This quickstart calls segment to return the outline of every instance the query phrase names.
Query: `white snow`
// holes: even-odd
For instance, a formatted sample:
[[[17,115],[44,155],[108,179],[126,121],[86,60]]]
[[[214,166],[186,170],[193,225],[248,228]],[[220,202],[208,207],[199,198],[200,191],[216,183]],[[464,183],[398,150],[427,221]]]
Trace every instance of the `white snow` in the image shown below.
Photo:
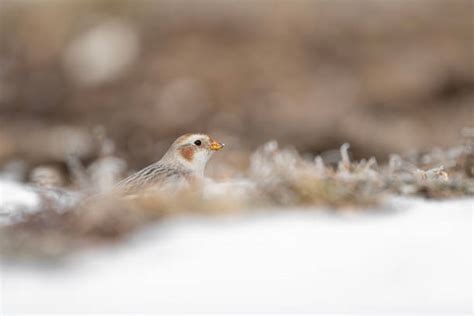
[[[409,313],[440,313],[451,314],[471,312],[472,221],[473,199],[439,202],[434,202],[415,199],[395,199],[388,211],[358,214],[354,213],[339,215],[311,210],[262,211],[254,214],[237,217],[207,218],[177,218],[154,226],[113,247],[85,251],[72,257],[58,266],[10,263],[4,263],[2,269],[3,312],[8,313],[51,313],[56,312],[101,313],[204,312],[294,312]]]
[[[31,187],[16,182],[10,181],[0,180],[0,225],[13,222],[20,220],[22,216],[28,213],[33,213],[38,211],[41,201],[39,194]]]
[[[46,208],[55,210],[60,213],[72,207],[81,201],[83,194],[77,191],[72,191],[60,188],[50,187],[40,187],[22,183],[0,179],[0,226],[12,224],[24,220],[25,215],[40,212]]]

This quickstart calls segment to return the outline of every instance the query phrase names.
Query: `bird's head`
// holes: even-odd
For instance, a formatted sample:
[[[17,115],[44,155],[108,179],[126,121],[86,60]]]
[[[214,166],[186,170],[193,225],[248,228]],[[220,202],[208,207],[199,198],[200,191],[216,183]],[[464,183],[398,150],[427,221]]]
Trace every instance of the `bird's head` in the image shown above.
[[[198,174],[203,174],[205,166],[213,154],[215,152],[221,150],[225,145],[219,142],[218,142],[208,135],[204,134],[186,134],[177,138],[163,158],[164,161],[178,163],[189,169],[190,169]]]

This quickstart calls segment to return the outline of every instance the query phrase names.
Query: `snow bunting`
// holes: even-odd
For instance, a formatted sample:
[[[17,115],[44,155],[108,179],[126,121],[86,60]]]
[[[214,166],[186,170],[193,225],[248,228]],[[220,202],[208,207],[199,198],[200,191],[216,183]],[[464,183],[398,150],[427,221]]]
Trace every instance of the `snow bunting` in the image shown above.
[[[224,144],[218,142],[208,135],[202,134],[187,134],[178,138],[171,146],[163,157],[157,162],[143,169],[123,180],[118,185],[118,189],[126,194],[133,193],[137,193],[142,190],[151,189],[156,189],[160,190],[167,189],[180,189],[196,181],[200,181],[204,176],[204,170],[208,161],[214,152],[223,148]]]

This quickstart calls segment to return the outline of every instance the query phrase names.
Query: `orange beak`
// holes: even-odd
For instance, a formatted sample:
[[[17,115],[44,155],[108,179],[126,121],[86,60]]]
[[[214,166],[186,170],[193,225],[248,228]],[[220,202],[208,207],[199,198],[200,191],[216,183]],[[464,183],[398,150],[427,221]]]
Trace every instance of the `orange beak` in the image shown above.
[[[214,151],[218,151],[222,149],[225,145],[214,140],[213,139],[210,145],[210,149]]]

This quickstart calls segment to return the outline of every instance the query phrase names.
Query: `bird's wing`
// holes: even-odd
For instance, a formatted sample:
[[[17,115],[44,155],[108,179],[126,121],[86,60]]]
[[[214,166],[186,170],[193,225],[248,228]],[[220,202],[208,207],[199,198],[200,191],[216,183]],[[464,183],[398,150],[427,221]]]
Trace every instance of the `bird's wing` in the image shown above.
[[[117,187],[121,190],[127,192],[135,191],[146,188],[152,186],[159,186],[175,182],[179,182],[186,178],[188,172],[184,171],[179,168],[158,162],[147,167],[141,170],[130,176],[118,183]]]

